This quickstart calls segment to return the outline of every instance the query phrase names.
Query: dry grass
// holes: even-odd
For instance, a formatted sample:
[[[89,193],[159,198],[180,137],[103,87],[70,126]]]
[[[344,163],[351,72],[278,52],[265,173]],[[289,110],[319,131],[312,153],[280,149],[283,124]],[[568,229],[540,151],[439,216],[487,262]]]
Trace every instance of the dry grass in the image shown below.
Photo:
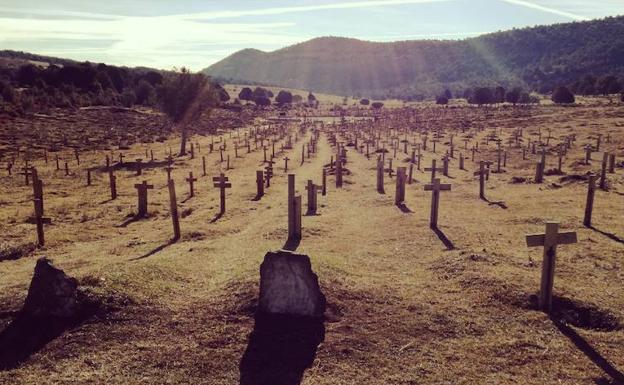
[[[579,244],[560,246],[554,291],[569,310],[567,317],[572,329],[620,372],[624,371],[624,315],[623,274],[624,239],[624,169],[609,175],[611,191],[597,191],[593,230],[581,227],[586,188],[581,176],[600,167],[595,159],[589,167],[582,164],[583,148],[597,132],[611,132],[612,141],[605,147],[624,158],[624,110],[619,106],[589,105],[570,108],[546,106],[528,110],[510,109],[490,110],[487,115],[474,109],[421,110],[421,124],[459,130],[467,121],[470,128],[484,127],[479,139],[494,126],[508,135],[512,129],[523,127],[525,139],[551,127],[555,138],[575,132],[578,140],[564,162],[567,177],[547,176],[544,184],[512,183],[513,177],[532,179],[535,157],[523,162],[517,149],[511,150],[505,173],[491,175],[486,194],[491,201],[503,201],[506,208],[478,200],[478,183],[472,175],[476,165],[467,160],[468,171],[458,171],[457,160],[451,162],[452,191],[441,194],[440,229],[456,248],[450,251],[428,226],[430,195],[422,190],[430,175],[416,171],[416,182],[407,188],[407,215],[393,205],[394,180],[386,180],[386,195],[376,194],[374,162],[350,149],[345,188],[338,190],[331,185],[327,197],[319,197],[319,216],[303,218],[304,237],[297,251],[309,255],[328,301],[325,341],[319,346],[314,364],[304,374],[303,384],[617,384],[544,314],[534,310],[533,297],[539,286],[541,250],[526,248],[524,234],[542,231],[545,218],[560,219],[563,229],[578,231]],[[47,215],[54,223],[46,228],[47,246],[33,252],[34,226],[26,221],[32,214],[31,192],[20,177],[0,176],[0,213],[1,253],[15,249],[22,257],[0,262],[0,328],[9,323],[25,298],[36,256],[47,255],[95,295],[111,304],[110,311],[56,338],[17,369],[0,372],[0,384],[178,384],[237,384],[240,361],[253,328],[259,265],[266,251],[281,248],[286,238],[286,178],[279,160],[272,185],[260,201],[255,202],[255,170],[261,168],[262,151],[242,152],[228,173],[234,187],[228,192],[228,211],[222,219],[209,223],[218,210],[218,194],[210,178],[223,170],[217,153],[206,154],[211,137],[193,137],[203,148],[195,160],[180,160],[174,172],[179,202],[187,197],[187,185],[182,181],[190,169],[201,176],[201,155],[207,156],[210,176],[198,178],[197,196],[181,204],[183,240],[167,246],[171,234],[165,171],[148,169],[141,178],[126,170],[118,171],[120,198],[109,202],[107,179],[97,172],[93,187],[86,187],[84,174],[67,177],[38,161],[37,166],[45,185]],[[307,178],[320,183],[321,166],[328,162],[333,150],[322,135],[318,154],[299,166],[302,139],[288,154],[300,193]],[[144,179],[155,185],[149,196],[150,218],[120,227],[128,215],[137,210],[133,184]],[[170,144],[175,148],[175,137],[161,143],[133,145],[126,159],[139,158],[147,145],[161,161]],[[84,154],[83,165],[102,165],[105,152]],[[440,144],[438,154],[425,151],[423,167],[446,148]],[[494,159],[493,145],[476,156]],[[407,155],[398,152],[395,167],[402,164]],[[548,169],[557,164],[551,155]],[[455,143],[463,148],[459,133]]]

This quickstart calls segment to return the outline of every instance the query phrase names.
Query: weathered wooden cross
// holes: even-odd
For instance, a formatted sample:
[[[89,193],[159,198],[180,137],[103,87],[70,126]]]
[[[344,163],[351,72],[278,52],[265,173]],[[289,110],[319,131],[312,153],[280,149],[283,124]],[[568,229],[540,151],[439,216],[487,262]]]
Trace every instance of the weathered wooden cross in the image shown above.
[[[194,197],[194,182],[198,181],[197,180],[197,178],[194,178],[191,170],[189,173],[189,176],[185,179],[189,184],[189,198]]]
[[[214,187],[220,188],[220,213],[221,215],[225,213],[226,203],[225,198],[226,200],[225,190],[232,187],[231,183],[228,182],[229,179],[222,173],[220,173],[219,177],[213,177]]]
[[[451,191],[451,184],[441,184],[439,179],[434,179],[431,184],[424,185],[424,191],[432,191],[432,198],[430,218],[430,228],[437,229],[438,217],[439,205],[440,195],[440,191]]]
[[[526,242],[528,247],[544,247],[541,282],[539,300],[540,309],[548,313],[552,310],[552,296],[555,271],[556,253],[557,245],[562,244],[568,244],[577,243],[577,236],[576,232],[571,232],[559,233],[559,222],[550,221],[546,223],[546,233],[526,235]]]
[[[137,189],[138,201],[138,210],[137,217],[145,217],[147,214],[148,201],[147,197],[149,189],[153,189],[155,187],[152,185],[148,185],[146,181],[141,182],[143,183],[137,184],[133,185]]]

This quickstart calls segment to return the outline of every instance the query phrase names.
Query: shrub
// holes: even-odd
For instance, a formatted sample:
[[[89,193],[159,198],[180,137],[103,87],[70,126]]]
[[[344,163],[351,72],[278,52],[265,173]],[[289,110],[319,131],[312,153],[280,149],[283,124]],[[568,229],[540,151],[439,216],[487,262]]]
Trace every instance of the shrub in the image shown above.
[[[137,97],[134,92],[134,91],[130,89],[127,89],[122,93],[121,98],[121,102],[124,107],[128,107],[129,108],[133,106],[136,103]]]
[[[361,105],[368,106],[370,103],[369,99],[361,99],[359,102]]]
[[[449,101],[447,97],[445,95],[441,95],[436,98],[436,104],[441,105],[447,105]]]
[[[293,97],[291,93],[287,91],[281,90],[278,94],[275,100],[280,105],[288,104],[292,103],[293,99]]]
[[[259,97],[255,97],[253,101],[258,106],[265,107],[270,105],[271,104],[271,100],[266,96],[257,96]]]
[[[0,96],[4,101],[8,103],[12,103],[13,102],[15,97],[13,88],[9,83],[4,81],[0,81]]]
[[[490,104],[494,103],[494,95],[491,89],[486,87],[475,88],[472,97],[470,101],[471,103],[481,105],[486,104]]]
[[[517,87],[506,93],[505,97],[506,101],[514,105],[518,103],[520,100],[521,96],[523,93],[521,89]],[[527,103],[528,101],[528,93],[527,95]]]
[[[252,90],[248,87],[244,87],[239,93],[238,98],[241,100],[251,101],[253,98],[253,94]]]
[[[135,90],[136,99],[136,103],[142,105],[149,105],[153,104],[155,94],[155,90],[151,83],[145,80],[141,80],[137,86]]]
[[[371,105],[372,108],[375,109],[381,109],[384,105],[384,103],[380,102],[373,102]]]
[[[562,86],[558,86],[554,91],[552,95],[552,100],[554,103],[561,104],[570,104],[575,102],[575,97],[573,93],[566,87]]]

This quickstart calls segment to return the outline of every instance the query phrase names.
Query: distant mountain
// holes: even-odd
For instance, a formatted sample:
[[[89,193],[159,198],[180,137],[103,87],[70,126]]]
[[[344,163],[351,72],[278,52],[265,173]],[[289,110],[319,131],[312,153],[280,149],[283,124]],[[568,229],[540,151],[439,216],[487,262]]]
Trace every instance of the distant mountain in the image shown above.
[[[598,20],[510,30],[458,41],[407,41],[384,43],[334,37],[322,37],[271,52],[248,49],[242,50],[203,70],[207,74],[223,81],[281,86],[351,96],[412,98],[437,95],[447,88],[455,94],[462,93],[468,87],[501,85],[506,87],[521,86],[527,90],[548,92],[558,85],[570,85],[585,75],[592,74],[600,77],[612,74],[624,79],[624,15]]]

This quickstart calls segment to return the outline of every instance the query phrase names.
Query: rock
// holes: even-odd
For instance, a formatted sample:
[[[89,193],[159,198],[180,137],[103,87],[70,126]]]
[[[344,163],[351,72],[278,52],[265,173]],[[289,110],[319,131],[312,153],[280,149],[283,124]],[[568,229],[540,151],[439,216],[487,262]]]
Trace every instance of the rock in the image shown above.
[[[49,259],[42,257],[37,261],[34,273],[23,309],[23,313],[28,316],[43,318],[51,317],[62,318],[72,318],[78,316],[80,309],[80,305],[78,299],[77,281],[73,278],[69,277],[61,270],[55,267]]]
[[[325,311],[326,299],[319,287],[317,275],[312,271],[309,256],[297,254],[286,251],[267,252],[260,268],[260,288],[259,311],[270,314],[283,314],[312,317],[322,317]]]

